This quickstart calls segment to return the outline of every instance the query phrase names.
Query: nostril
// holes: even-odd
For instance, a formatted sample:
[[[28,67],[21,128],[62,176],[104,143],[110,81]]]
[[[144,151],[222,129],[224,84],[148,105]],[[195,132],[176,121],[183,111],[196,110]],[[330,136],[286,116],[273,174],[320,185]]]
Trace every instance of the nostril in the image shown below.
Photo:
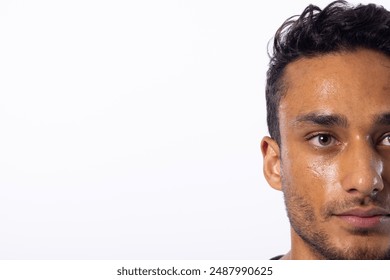
[[[356,188],[352,188],[348,190],[348,193],[352,194],[356,193],[360,193],[359,192]]]
[[[380,191],[380,189],[376,188],[374,189],[369,193],[366,193],[366,196],[369,197],[373,198],[377,196]],[[363,193],[357,188],[352,188],[348,190],[348,193],[352,195],[357,195]]]
[[[371,193],[371,197],[374,197],[378,194],[379,190],[380,189],[374,189]]]

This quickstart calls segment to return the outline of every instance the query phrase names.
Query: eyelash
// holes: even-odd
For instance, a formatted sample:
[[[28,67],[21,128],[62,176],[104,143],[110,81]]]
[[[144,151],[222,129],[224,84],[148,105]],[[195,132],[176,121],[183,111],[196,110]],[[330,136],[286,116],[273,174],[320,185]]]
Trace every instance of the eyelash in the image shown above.
[[[316,137],[323,136],[329,137],[331,141],[339,141],[337,139],[337,138],[330,133],[326,132],[318,132],[311,134],[306,137],[306,140],[309,141],[310,141],[316,138]],[[313,144],[316,148],[327,148],[329,146],[333,146],[332,143],[332,142],[328,145],[324,145],[318,144],[319,145]]]
[[[332,141],[338,141],[336,137],[330,133],[326,132],[318,132],[311,134],[306,137],[305,136],[306,141],[310,141],[317,137],[322,136],[330,137]],[[385,134],[379,138],[379,140],[376,145],[383,146],[389,146],[390,148],[390,138],[389,140],[389,145],[380,145],[381,142],[390,137],[390,133],[387,133]],[[325,148],[329,146],[333,146],[331,142],[329,145],[322,145],[320,144],[318,145],[312,144],[318,148]]]
[[[388,134],[383,135],[380,139],[378,143],[380,143],[387,138],[389,138],[390,137],[390,133],[386,133]],[[384,146],[390,146],[390,145],[381,145]],[[390,138],[389,141],[390,143]]]

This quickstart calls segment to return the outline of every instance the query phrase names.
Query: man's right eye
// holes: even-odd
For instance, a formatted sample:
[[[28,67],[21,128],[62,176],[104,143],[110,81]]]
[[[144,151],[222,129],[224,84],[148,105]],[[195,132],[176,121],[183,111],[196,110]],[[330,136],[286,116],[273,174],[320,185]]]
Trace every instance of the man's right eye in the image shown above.
[[[309,138],[309,142],[315,146],[318,147],[326,147],[331,146],[337,144],[337,141],[332,135],[324,133],[321,133],[314,135]]]

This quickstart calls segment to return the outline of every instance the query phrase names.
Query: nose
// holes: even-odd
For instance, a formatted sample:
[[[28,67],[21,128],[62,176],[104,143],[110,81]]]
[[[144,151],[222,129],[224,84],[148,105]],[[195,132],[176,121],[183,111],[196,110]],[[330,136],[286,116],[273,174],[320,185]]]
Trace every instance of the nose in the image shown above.
[[[343,173],[342,186],[347,193],[357,194],[362,197],[373,196],[384,189],[384,184],[382,176],[383,168],[383,162],[375,149],[369,141],[362,140],[348,145],[343,155],[343,164],[342,168],[344,169]]]

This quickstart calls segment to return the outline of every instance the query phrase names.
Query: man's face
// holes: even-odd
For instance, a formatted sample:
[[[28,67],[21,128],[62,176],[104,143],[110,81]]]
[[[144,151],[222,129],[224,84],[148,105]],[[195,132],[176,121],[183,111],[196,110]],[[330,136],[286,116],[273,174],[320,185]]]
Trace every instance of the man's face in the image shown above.
[[[281,139],[280,158],[281,187],[284,193],[288,214],[292,227],[292,252],[301,250],[318,258],[337,259],[378,259],[390,257],[390,59],[382,54],[367,50],[359,50],[354,52],[333,54],[312,58],[306,58],[293,62],[287,66],[284,78],[287,92],[281,101],[279,114]]]

